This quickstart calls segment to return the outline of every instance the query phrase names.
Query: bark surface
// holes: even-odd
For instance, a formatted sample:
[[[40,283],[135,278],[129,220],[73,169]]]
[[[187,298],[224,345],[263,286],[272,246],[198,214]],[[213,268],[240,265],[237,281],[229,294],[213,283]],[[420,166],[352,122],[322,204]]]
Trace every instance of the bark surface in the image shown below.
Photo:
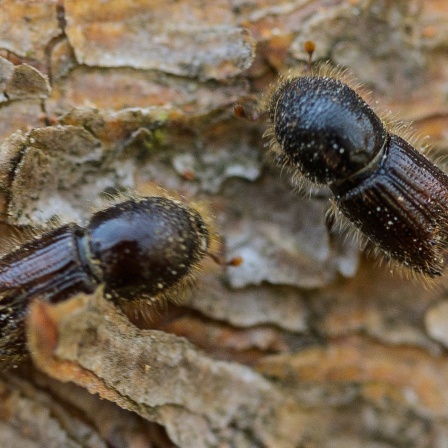
[[[442,0],[359,0],[195,1],[113,0],[107,2],[0,0],[0,219],[7,252],[12,228],[20,232],[28,225],[40,231],[58,222],[81,221],[106,203],[105,195],[130,190],[152,195],[158,186],[186,201],[203,202],[223,238],[226,258],[242,256],[242,266],[222,268],[206,261],[192,290],[154,310],[140,304],[141,313],[123,312],[102,297],[101,290],[93,296],[78,296],[53,308],[40,301],[31,306],[27,328],[31,360],[0,376],[0,446],[30,447],[270,447],[274,448],[443,447],[448,445],[448,335],[447,274],[430,287],[382,266],[328,225],[329,195],[325,189],[304,197],[294,192],[294,181],[267,156],[264,117],[254,122],[234,117],[233,106],[241,101],[247,110],[256,111],[260,96],[286,70],[302,67],[307,58],[302,46],[307,39],[316,42],[315,60],[345,67],[372,93],[367,100],[379,111],[390,111],[401,120],[413,122],[418,134],[430,135],[435,154],[448,151],[448,5]]]

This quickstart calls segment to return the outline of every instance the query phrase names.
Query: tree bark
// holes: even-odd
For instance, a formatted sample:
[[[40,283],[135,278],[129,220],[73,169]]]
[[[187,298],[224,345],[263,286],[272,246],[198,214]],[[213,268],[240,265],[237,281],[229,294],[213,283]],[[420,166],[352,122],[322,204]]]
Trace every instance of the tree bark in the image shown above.
[[[223,239],[226,260],[240,255],[244,262],[238,267],[223,267],[204,261],[192,290],[148,311],[149,304],[139,304],[141,312],[123,311],[103,298],[101,290],[91,296],[79,295],[54,307],[38,300],[30,307],[27,325],[30,360],[0,376],[0,446],[31,447],[309,447],[442,447],[448,445],[448,334],[445,326],[447,274],[430,287],[380,263],[332,227],[326,218],[330,195],[325,188],[305,197],[294,191],[294,180],[267,155],[266,117],[251,122],[234,116],[232,107],[240,101],[248,113],[259,114],[263,95],[282,73],[303,67],[307,59],[302,45],[309,40],[316,42],[315,60],[346,68],[371,93],[367,99],[387,121],[389,110],[424,135],[430,135],[435,154],[447,151],[448,7],[441,1],[322,0],[227,2],[112,0],[108,2],[0,0],[0,204],[3,233],[7,242],[12,228],[21,231],[30,225],[38,233],[58,222],[82,222],[97,208],[106,205],[105,195],[126,191],[153,195],[159,186],[187,203],[199,202]]]

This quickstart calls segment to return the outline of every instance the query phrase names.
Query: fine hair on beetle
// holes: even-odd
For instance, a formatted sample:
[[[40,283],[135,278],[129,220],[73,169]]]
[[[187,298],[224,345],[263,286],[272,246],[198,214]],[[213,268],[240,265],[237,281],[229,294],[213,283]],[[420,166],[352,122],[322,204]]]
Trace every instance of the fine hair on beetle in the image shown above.
[[[441,275],[445,268],[448,256],[448,176],[416,148],[422,145],[407,127],[388,118],[381,118],[367,102],[359,86],[345,72],[326,63],[312,65],[309,61],[307,69],[281,76],[262,100],[270,122],[266,135],[270,138],[271,151],[279,164],[292,170],[302,184],[327,186],[333,194],[331,208],[342,228],[348,220],[362,238],[366,240],[392,264],[409,268],[407,271],[431,278]]]
[[[31,301],[38,299],[53,303],[64,301],[79,293],[91,294],[101,286],[106,299],[126,310],[128,304],[155,303],[178,297],[192,284],[204,258],[208,256],[215,261],[221,262],[219,253],[220,243],[207,214],[202,212],[200,206],[188,205],[170,197],[159,196],[149,197],[132,197],[117,198],[114,203],[93,213],[84,226],[72,223],[53,228],[18,246],[0,259],[0,361],[5,368],[27,355],[25,332],[25,321]],[[234,259],[230,264],[238,265]]]

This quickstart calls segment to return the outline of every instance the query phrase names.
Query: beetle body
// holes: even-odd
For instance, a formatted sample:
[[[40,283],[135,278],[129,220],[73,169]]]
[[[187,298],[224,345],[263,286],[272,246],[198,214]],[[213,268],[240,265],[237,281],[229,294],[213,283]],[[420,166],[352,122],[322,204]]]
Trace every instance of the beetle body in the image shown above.
[[[77,293],[90,293],[103,284],[106,297],[117,302],[121,300],[130,301],[143,297],[154,298],[165,295],[191,274],[208,250],[210,242],[209,227],[197,211],[174,200],[160,197],[151,197],[138,199],[130,199],[95,213],[84,228],[73,223],[52,230],[27,243],[0,259],[0,360],[9,361],[19,358],[26,354],[24,323],[30,301],[37,298],[54,303],[65,300]]]
[[[273,147],[281,162],[291,166],[311,182],[329,186],[334,195],[334,202],[340,212],[378,248],[389,258],[420,273],[433,277],[442,274],[447,258],[448,201],[448,177],[410,144],[402,138],[388,131],[385,125],[372,109],[351,87],[333,76],[305,75],[285,79],[274,90],[268,99],[268,111],[272,123]]]

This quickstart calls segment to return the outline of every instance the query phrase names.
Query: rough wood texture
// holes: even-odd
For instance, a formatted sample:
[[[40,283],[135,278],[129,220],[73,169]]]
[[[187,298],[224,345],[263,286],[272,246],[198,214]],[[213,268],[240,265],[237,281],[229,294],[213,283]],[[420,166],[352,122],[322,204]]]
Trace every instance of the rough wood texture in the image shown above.
[[[431,135],[434,148],[442,154],[448,149],[448,5],[442,0],[330,0],[211,2],[137,0],[109,2],[0,0],[0,209],[4,227],[30,225],[43,228],[57,215],[60,221],[81,220],[104,202],[104,194],[129,188],[145,193],[158,185],[189,200],[205,200],[225,241],[227,256],[241,255],[245,262],[239,267],[205,266],[196,287],[181,304],[175,299],[155,313],[149,323],[135,315],[132,321],[98,295],[77,298],[52,308],[37,302],[27,322],[32,362],[3,374],[0,383],[0,445],[26,447],[164,447],[168,446],[197,447],[441,447],[448,446],[448,336],[446,320],[446,276],[431,288],[393,274],[359,252],[358,248],[327,228],[325,214],[329,204],[326,190],[305,198],[293,193],[292,181],[266,158],[263,120],[253,123],[233,117],[233,104],[242,99],[249,107],[280,73],[306,60],[302,47],[306,39],[317,42],[316,58],[347,67],[372,93],[371,102],[405,120],[413,120],[418,132]]]

